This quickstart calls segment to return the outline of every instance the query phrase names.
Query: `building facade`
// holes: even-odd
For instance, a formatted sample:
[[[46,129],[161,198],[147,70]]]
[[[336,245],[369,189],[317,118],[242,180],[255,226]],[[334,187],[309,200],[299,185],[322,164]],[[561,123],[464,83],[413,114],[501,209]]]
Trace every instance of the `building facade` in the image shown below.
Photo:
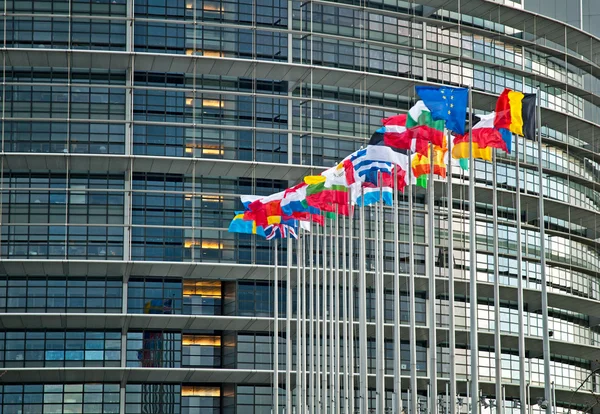
[[[413,196],[415,291],[408,291],[408,197],[400,195],[399,249],[402,259],[400,292],[393,290],[393,228],[384,228],[385,344],[375,344],[373,277],[367,277],[367,361],[354,352],[355,388],[361,363],[369,368],[368,408],[376,410],[375,363],[378,348],[385,351],[386,412],[401,412],[393,397],[393,335],[394,295],[400,295],[400,324],[407,329],[412,306],[418,339],[401,336],[402,400],[407,414],[414,398],[421,413],[539,412],[545,388],[551,386],[556,413],[598,411],[600,342],[600,187],[600,3],[596,0],[425,0],[418,2],[378,0],[94,0],[2,1],[2,116],[0,165],[1,215],[0,230],[0,413],[272,413],[273,397],[274,252],[271,241],[226,232],[242,194],[268,195],[297,183],[305,175],[318,172],[365,144],[383,117],[406,111],[415,102],[414,84],[470,85],[476,111],[491,112],[498,94],[506,87],[526,92],[541,88],[544,218],[540,220],[537,142],[519,139],[518,154],[497,155],[498,226],[492,225],[492,163],[475,163],[476,216],[468,216],[467,180],[455,171],[452,220],[448,220],[448,193],[444,185],[435,185],[434,264],[429,264],[428,192],[416,189]],[[476,249],[479,397],[470,397],[470,247]],[[279,247],[279,317],[285,318],[289,299],[295,328],[297,285],[287,297],[286,265],[296,266],[296,248],[288,253],[285,242]],[[286,328],[279,320],[279,413],[286,412]],[[542,318],[540,228],[544,223],[549,332],[544,332]],[[550,335],[552,385],[544,382],[543,335]],[[448,265],[454,266],[454,331],[449,330]],[[353,403],[340,401],[321,412],[361,412],[358,392]],[[417,366],[418,388],[408,393],[410,365]],[[456,396],[447,396],[451,364],[455,370]],[[454,235],[453,261],[447,260],[449,227]],[[476,220],[476,242],[469,239],[469,219]],[[372,252],[365,258],[367,273],[372,276]],[[499,323],[501,350],[497,355],[495,331]],[[438,358],[434,376],[429,363],[433,351]],[[502,396],[497,398],[496,372],[500,372]],[[429,395],[431,377],[436,381],[437,395]],[[450,359],[450,335],[455,337],[454,359]],[[521,246],[517,245],[517,221],[521,222]],[[437,333],[434,347],[428,340],[431,329]],[[428,288],[428,279],[435,278],[435,295]],[[431,309],[435,309],[435,328],[429,320]],[[371,229],[366,248],[374,249]],[[499,298],[494,295],[494,280],[499,282]],[[352,251],[356,270],[360,258]],[[524,344],[517,339],[522,328]]]

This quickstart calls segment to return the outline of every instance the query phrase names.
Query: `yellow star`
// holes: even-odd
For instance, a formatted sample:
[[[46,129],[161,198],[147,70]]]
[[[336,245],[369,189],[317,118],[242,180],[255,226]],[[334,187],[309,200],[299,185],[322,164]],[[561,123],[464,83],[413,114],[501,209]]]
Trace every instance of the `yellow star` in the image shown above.
[[[446,100],[446,96],[441,97],[445,100]]]
[[[449,116],[451,113],[450,109],[448,112]]]
[[[452,104],[450,104],[451,109],[454,105]]]

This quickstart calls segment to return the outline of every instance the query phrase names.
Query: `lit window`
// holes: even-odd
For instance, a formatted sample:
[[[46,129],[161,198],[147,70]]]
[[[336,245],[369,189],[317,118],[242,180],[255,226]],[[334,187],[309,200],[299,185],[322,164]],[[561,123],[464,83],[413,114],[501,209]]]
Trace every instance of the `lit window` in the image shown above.
[[[193,105],[194,99],[192,98],[186,98],[185,100],[186,106],[190,106]]]
[[[202,105],[203,107],[214,108],[221,108],[224,106],[224,102],[222,100],[216,99],[203,99],[202,101]]]
[[[190,239],[186,239],[184,243],[184,248],[192,248],[190,247],[195,246],[199,245],[199,241]]]
[[[213,2],[204,1],[203,4],[203,9],[204,11],[215,12],[222,12],[222,9],[219,3]]]
[[[182,343],[185,346],[190,346],[194,345],[201,346],[221,346],[221,337],[213,335],[184,335]]]
[[[202,148],[202,154],[207,155],[223,155],[224,153],[222,146],[218,145],[204,145]]]
[[[189,295],[198,295],[206,297],[221,298],[222,294],[222,287],[220,281],[197,281],[191,280],[189,281],[184,281],[184,296]]]
[[[189,48],[185,52],[187,56],[198,55],[209,57],[223,57],[224,55],[222,51],[208,50],[202,50],[196,49],[196,50]]]
[[[190,248],[194,246],[199,246],[204,249],[216,250],[217,249],[223,249],[223,243],[217,242],[219,241],[209,240],[202,240],[201,242],[198,240],[186,239],[184,243],[184,248]]]
[[[191,396],[212,397],[220,397],[221,391],[219,387],[194,386],[182,386],[181,396]]]
[[[223,243],[222,243],[215,241],[207,240],[203,240],[201,244],[201,247],[204,249],[223,249]]]
[[[224,198],[223,196],[215,195],[202,195],[201,197],[203,201],[210,202],[223,202]]]
[[[206,144],[202,145],[186,144],[185,152],[188,154],[192,154],[194,151],[194,147],[200,150],[202,155],[217,156],[224,156],[224,150],[222,145],[216,144]]]

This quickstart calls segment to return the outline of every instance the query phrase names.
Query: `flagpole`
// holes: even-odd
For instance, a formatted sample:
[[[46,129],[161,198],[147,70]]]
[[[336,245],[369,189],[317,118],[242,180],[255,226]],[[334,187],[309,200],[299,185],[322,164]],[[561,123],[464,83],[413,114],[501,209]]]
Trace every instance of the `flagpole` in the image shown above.
[[[301,263],[303,252],[302,253],[303,236],[299,230],[297,245],[297,265],[296,284],[297,282],[296,291],[296,395],[296,407],[297,413],[303,413],[302,398],[302,385],[301,362],[302,335],[301,318]]]
[[[497,184],[497,168],[496,151],[492,152],[492,179],[493,213],[493,226],[495,230],[493,245],[494,245],[494,303],[495,325],[494,337],[495,359],[495,393],[497,414],[503,414],[502,376],[502,353],[500,327],[500,298],[499,275],[498,219]]]
[[[402,381],[401,377],[402,373],[401,368],[401,351],[400,312],[401,306],[400,302],[399,251],[399,228],[398,183],[398,165],[394,169],[393,186],[394,190],[393,195],[393,221],[394,229],[393,233],[394,259],[394,272],[393,289],[394,313],[394,397],[396,413],[402,412]]]
[[[348,284],[347,279],[348,275],[347,270],[347,244],[346,221],[345,216],[342,220],[342,293],[342,325],[343,331],[342,336],[343,340],[342,344],[343,354],[343,367],[342,369],[344,405],[344,414],[348,414],[349,402],[348,400],[349,396],[348,357],[348,305]]]
[[[414,227],[412,197],[413,199],[412,168],[412,163],[409,162],[409,166],[408,205],[409,246],[409,312],[410,334],[410,342],[409,346],[410,350],[410,390],[409,414],[418,414],[417,403],[418,396],[417,381],[416,348],[416,322],[415,314],[416,310],[415,301],[414,259],[414,237],[413,235]]]
[[[526,381],[525,338],[524,309],[522,266],[521,229],[521,210],[520,187],[520,166],[519,143],[519,135],[513,134],[515,138],[515,156],[516,202],[515,206],[516,216],[517,236],[516,240],[517,248],[518,301],[518,309],[519,331],[518,343],[519,355],[519,375],[520,380],[519,393],[521,403],[520,408],[521,414],[526,414],[528,405]]]
[[[273,405],[274,413],[279,413],[279,334],[279,329],[278,325],[279,321],[279,291],[278,287],[279,283],[278,278],[278,241],[276,237],[274,240],[274,314],[274,324],[273,347],[273,364],[274,368],[273,383]]]
[[[320,298],[321,293],[320,270],[320,230],[318,224],[316,227],[316,250],[315,248],[316,264],[315,268],[316,274],[316,280],[315,300],[316,322],[315,332],[316,347],[315,366],[316,370],[315,393],[316,414],[321,414],[321,405],[322,401],[321,394],[321,383],[322,379],[320,359],[321,355],[321,318],[320,305],[321,307]]]
[[[539,188],[539,212],[540,244],[540,261],[542,289],[542,311],[543,333],[544,376],[544,382],[546,385],[544,388],[544,397],[547,402],[546,414],[552,414],[553,400],[551,390],[547,385],[551,383],[550,362],[550,346],[549,337],[548,304],[547,285],[545,241],[544,196],[543,167],[542,156],[543,152],[542,147],[541,120],[541,90],[539,86],[537,88],[537,114],[536,118],[538,141],[538,156]]]
[[[453,258],[454,252],[453,227],[453,190],[452,154],[452,148],[453,142],[449,136],[448,141],[449,160],[448,165],[448,232],[448,284],[449,306],[449,344],[450,376],[449,380],[450,384],[450,414],[455,414],[456,408],[456,397],[457,393],[456,380],[456,369],[455,364],[456,356],[454,306],[455,293],[454,292],[454,262]]]
[[[287,414],[292,412],[292,396],[291,377],[292,355],[291,321],[292,307],[291,269],[292,255],[292,239],[288,237],[287,242],[287,259],[286,268],[287,272],[286,287],[286,375],[286,414]]]
[[[381,388],[381,398],[383,410],[382,412],[386,413],[386,396],[385,375],[386,371],[385,362],[385,264],[384,260],[385,256],[384,243],[385,238],[384,231],[384,209],[383,196],[382,175],[380,170],[379,173],[379,204],[379,217],[380,221],[379,228],[380,233],[377,241],[380,243],[379,252],[380,268],[379,266],[380,273],[379,277],[381,289],[381,300],[379,304],[380,310],[380,337],[381,365],[381,370],[380,374],[382,387]]]
[[[436,293],[434,243],[434,227],[435,223],[434,216],[434,201],[435,203],[434,184],[434,145],[430,143],[430,165],[428,198],[428,223],[429,253],[428,257],[429,267],[429,345],[430,372],[429,374],[430,382],[430,414],[437,414],[437,339],[436,330],[437,326],[436,315]]]
[[[334,367],[336,400],[335,413],[340,413],[341,404],[340,373],[340,348],[341,350],[340,341],[340,285],[339,281],[340,277],[340,254],[339,231],[339,211],[338,206],[336,203],[335,228],[335,245],[334,260],[335,260],[333,285],[335,289],[334,296],[335,305],[332,309],[334,310],[334,324],[335,350]]]
[[[306,357],[307,349],[307,312],[306,289],[306,275],[307,271],[306,266],[306,250],[307,246],[306,239],[306,235],[303,230],[304,238],[302,248],[302,290],[301,296],[302,302],[302,314],[301,323],[302,327],[301,329],[302,335],[301,358],[302,392],[302,403],[303,411],[308,411],[309,407],[308,403],[307,374],[307,368],[306,364],[307,356]]]
[[[314,330],[314,302],[315,298],[314,279],[313,256],[315,252],[314,247],[314,240],[312,224],[312,220],[310,221],[309,248],[309,297],[310,295],[309,304],[309,353],[310,351],[309,360],[309,392],[310,412],[315,412],[315,399],[314,356],[315,350],[314,337],[315,339]]]
[[[380,260],[380,233],[379,229],[380,225],[380,206],[378,202],[373,205],[375,214],[374,221],[374,231],[375,269],[374,277],[375,297],[375,324],[376,336],[375,340],[376,352],[376,413],[383,413],[385,409],[385,399],[383,371],[385,352],[382,341],[383,337],[382,331],[383,327],[381,311],[381,304],[383,300],[382,295],[382,274]],[[380,174],[378,171],[377,178],[378,184],[380,188],[380,202],[381,200]]]
[[[367,354],[367,338],[366,315],[367,310],[366,291],[366,255],[365,228],[364,193],[364,189],[361,188],[361,205],[359,218],[360,248],[358,291],[359,297],[359,336],[360,348],[359,369],[360,379],[359,384],[360,414],[368,414],[368,394],[367,363],[368,359]],[[416,414],[416,410],[412,412]]]
[[[334,334],[335,312],[334,272],[334,257],[333,253],[334,247],[334,223],[335,219],[333,219],[331,223],[330,240],[330,247],[329,252],[330,256],[329,283],[329,323],[330,351],[329,356],[330,364],[329,368],[330,374],[330,412],[335,413],[337,408],[336,404],[337,398],[335,387],[336,383],[335,360],[335,345],[336,343]]]
[[[323,327],[322,332],[323,340],[322,365],[323,369],[322,386],[323,397],[322,399],[323,413],[328,413],[328,407],[329,397],[328,392],[328,378],[330,378],[331,372],[327,367],[328,355],[328,325],[327,320],[328,316],[327,307],[328,300],[327,295],[328,291],[327,286],[328,269],[327,264],[327,254],[328,250],[327,235],[327,221],[324,217],[323,248],[323,261],[322,284],[323,293],[322,294],[322,323]]]
[[[471,405],[472,409],[472,414],[479,414],[479,403],[477,400],[479,393],[478,364],[478,302],[476,268],[476,242],[475,223],[476,219],[475,212],[475,206],[474,173],[475,167],[473,155],[473,146],[472,127],[469,130],[469,193],[470,255],[470,342],[471,356],[470,360],[471,366],[471,394],[473,401]],[[473,114],[472,87],[468,88],[470,113]]]
[[[353,270],[354,266],[353,260],[354,258],[353,244],[354,226],[354,207],[352,203],[352,190],[350,187],[349,192],[349,236],[348,244],[349,254],[349,272],[348,287],[349,301],[348,305],[349,309],[349,331],[350,331],[348,348],[349,352],[349,370],[350,374],[349,395],[349,414],[355,414],[354,387],[354,276]]]

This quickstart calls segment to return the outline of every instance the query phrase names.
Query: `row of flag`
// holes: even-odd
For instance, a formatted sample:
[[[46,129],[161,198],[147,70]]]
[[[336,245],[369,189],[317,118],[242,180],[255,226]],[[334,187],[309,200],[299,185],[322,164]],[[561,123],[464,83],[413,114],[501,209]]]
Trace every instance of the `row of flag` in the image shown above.
[[[469,132],[465,128],[467,114],[468,88],[417,86],[416,91],[421,99],[406,113],[383,119],[382,126],[373,133],[367,146],[352,153],[335,166],[315,176],[307,176],[297,185],[269,196],[240,196],[245,211],[237,211],[229,227],[229,232],[260,235],[268,240],[276,238],[298,238],[298,228],[310,229],[310,222],[324,225],[324,220],[338,215],[349,216],[353,206],[366,206],[382,201],[387,205],[392,205],[393,191],[404,191],[405,186],[415,184],[426,188],[433,157],[434,174],[445,178],[447,163],[451,156],[462,169],[468,169],[469,147]],[[473,158],[491,161],[493,147],[510,153],[513,133],[533,140],[535,136],[536,120],[536,94],[527,94],[505,89],[498,99],[495,112],[477,116],[480,120],[471,127]],[[448,154],[446,130],[453,136],[452,152]]]

